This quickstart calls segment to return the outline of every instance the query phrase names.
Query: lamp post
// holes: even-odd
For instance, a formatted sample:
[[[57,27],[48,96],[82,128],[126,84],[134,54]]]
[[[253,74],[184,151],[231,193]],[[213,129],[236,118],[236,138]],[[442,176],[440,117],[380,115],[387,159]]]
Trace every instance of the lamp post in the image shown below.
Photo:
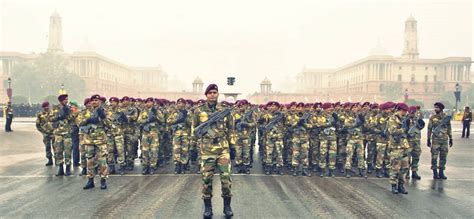
[[[11,102],[12,98],[12,91],[11,82],[11,78],[9,78],[7,79],[8,85],[7,90],[8,102]]]
[[[408,100],[408,89],[405,89],[404,100],[405,104]]]
[[[454,97],[455,95],[455,109],[457,113],[458,110],[458,102],[462,101],[461,100],[461,94],[460,87],[459,83],[456,83],[455,88]]]

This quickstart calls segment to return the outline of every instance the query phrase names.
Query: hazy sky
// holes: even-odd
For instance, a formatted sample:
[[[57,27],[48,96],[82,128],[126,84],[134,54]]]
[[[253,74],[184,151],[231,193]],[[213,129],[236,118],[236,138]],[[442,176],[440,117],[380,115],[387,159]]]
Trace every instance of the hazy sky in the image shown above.
[[[116,1],[93,0],[89,1],[44,0],[38,1],[0,0],[0,51],[41,52],[46,50],[50,15],[56,9],[61,16],[63,27],[63,44],[66,52],[76,52],[87,40],[98,53],[130,66],[154,66],[161,65],[171,78],[175,77],[182,81],[185,89],[191,90],[190,83],[197,75],[201,76],[205,83],[216,82],[224,85],[226,77],[231,75],[237,78],[237,88],[244,93],[258,91],[261,80],[267,75],[274,84],[274,90],[290,90],[288,84],[305,66],[309,68],[336,68],[367,56],[370,50],[375,47],[378,39],[390,55],[401,56],[405,21],[412,14],[418,22],[419,51],[422,58],[440,58],[448,56],[473,56],[472,14],[473,8],[471,1],[314,1],[275,1],[252,0],[248,1],[201,0],[180,1],[176,0],[160,1]]]

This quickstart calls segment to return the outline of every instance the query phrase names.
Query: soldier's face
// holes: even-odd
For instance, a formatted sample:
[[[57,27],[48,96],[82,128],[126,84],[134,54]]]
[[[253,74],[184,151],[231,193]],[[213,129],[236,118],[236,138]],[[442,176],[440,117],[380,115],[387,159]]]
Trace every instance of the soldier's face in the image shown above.
[[[49,111],[49,106],[45,107],[43,107],[44,112],[45,111]]]
[[[402,110],[400,110],[398,111],[400,116],[406,116],[407,112],[408,111]]]
[[[435,112],[438,113],[440,113],[442,111],[437,105],[435,108]]]
[[[148,101],[147,103],[146,101],[146,107],[151,108],[152,107],[154,103],[152,101]]]
[[[206,95],[207,100],[211,102],[217,102],[219,94],[218,91],[214,90],[210,90],[212,91],[209,91]]]
[[[68,98],[67,97],[62,101],[61,102],[62,105],[67,105],[68,103]]]
[[[176,104],[177,108],[182,109],[186,106],[185,105],[183,102],[179,102]]]
[[[269,110],[273,112],[277,110],[277,106],[275,105],[271,105],[270,107],[269,105]]]
[[[96,99],[95,99],[91,101],[91,103],[93,107],[97,107],[100,106],[101,102],[100,100]]]
[[[113,102],[110,102],[110,104],[112,107],[116,107],[118,104],[119,103],[115,101],[111,101]]]

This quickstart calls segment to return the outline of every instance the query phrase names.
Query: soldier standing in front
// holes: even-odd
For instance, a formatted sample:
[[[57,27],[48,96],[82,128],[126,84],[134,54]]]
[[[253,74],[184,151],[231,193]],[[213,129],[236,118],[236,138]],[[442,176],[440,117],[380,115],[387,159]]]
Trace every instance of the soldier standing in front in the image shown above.
[[[451,129],[451,122],[450,124],[451,117],[447,115],[443,112],[444,108],[443,104],[439,102],[434,104],[435,110],[435,114],[430,117],[428,125],[428,133],[427,146],[431,148],[431,168],[433,172],[433,179],[447,179],[444,173],[445,168],[447,160],[447,155],[449,150],[448,145],[449,143],[449,148],[453,146],[452,134]],[[438,156],[439,158],[439,165],[438,162]],[[439,168],[439,174],[437,173]]]

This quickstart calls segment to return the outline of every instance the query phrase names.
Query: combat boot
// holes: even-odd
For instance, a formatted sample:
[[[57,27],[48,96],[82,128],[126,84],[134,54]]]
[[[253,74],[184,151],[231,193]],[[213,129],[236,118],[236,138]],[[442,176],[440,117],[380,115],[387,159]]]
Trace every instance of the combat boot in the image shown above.
[[[71,174],[71,170],[70,172],[71,168],[71,165],[69,164],[70,165],[66,165],[66,166],[65,176],[70,176]]]
[[[311,171],[316,172],[320,172],[320,167],[319,169],[318,165],[313,165],[313,170]]]
[[[383,176],[386,178],[389,178],[390,177],[389,170],[386,168],[384,168]]]
[[[433,179],[439,179],[439,177],[437,169],[433,169]]]
[[[87,168],[82,168],[81,175],[82,176],[88,175],[87,174]]]
[[[127,170],[129,171],[133,171],[134,167],[134,165],[133,161],[129,161],[128,163],[127,161]]]
[[[328,174],[327,172],[328,177],[335,177],[334,173],[335,169],[328,169]]]
[[[213,214],[212,209],[212,203],[210,198],[208,199],[204,199],[204,208],[205,206],[203,216],[205,219],[210,218],[212,218]]]
[[[176,164],[175,162],[175,167],[174,174],[176,175],[181,173],[181,165],[178,161]]]
[[[398,194],[398,189],[396,184],[392,184],[392,190],[391,190],[393,194]]]
[[[115,174],[116,173],[115,166],[116,165],[111,164],[113,165],[109,165],[109,174]]]
[[[404,189],[404,184],[403,183],[399,183],[398,186],[398,192],[402,194],[408,194],[408,190],[407,192],[405,188]]]
[[[223,213],[224,213],[226,218],[231,217],[233,216],[233,212],[231,208],[231,197],[225,197],[223,198],[224,200],[224,206]]]
[[[56,175],[57,176],[64,176],[64,171],[62,163],[61,165],[59,165],[58,171]]]
[[[296,176],[298,175],[298,167],[293,167],[292,169],[294,170],[292,172],[294,173],[291,175]]]
[[[100,188],[103,189],[107,189],[106,179],[104,178],[101,179],[101,184]]]
[[[341,174],[344,174],[344,165],[341,163],[339,163],[338,166],[338,168]]]
[[[383,171],[380,169],[376,169],[376,177],[379,178],[383,178],[384,176],[383,175]]]
[[[446,180],[447,178],[444,173],[444,170],[440,169],[439,172],[439,179],[443,179]]]
[[[52,158],[48,158],[48,162],[44,165],[47,166],[52,166],[53,164]]]
[[[417,171],[412,171],[412,175],[410,176],[414,179],[419,180],[422,178],[417,174]]]
[[[247,175],[250,174],[250,167],[251,169],[250,165],[246,165],[245,168],[245,172]]]
[[[197,165],[197,169],[196,174],[201,174],[201,170],[200,172],[201,166],[199,165]]]
[[[95,187],[94,183],[94,179],[93,178],[89,178],[87,183],[86,184],[83,188],[85,190],[90,189]]]
[[[322,167],[319,171],[319,175],[320,177],[324,177],[324,170]]]
[[[346,169],[345,174],[346,172],[346,178],[351,178],[351,170],[350,169]]]
[[[359,176],[362,177],[367,178],[368,177],[366,173],[365,169],[363,169],[359,168]]]
[[[369,163],[368,165],[367,174],[371,174],[372,173],[374,168],[373,169],[373,164]]]
[[[270,165],[265,165],[264,167],[265,173],[266,175],[270,175],[271,174],[271,170],[269,166]]]
[[[410,179],[410,172],[409,169],[405,175],[405,177],[407,180]]]
[[[153,175],[156,170],[157,170],[156,167],[149,167],[148,170],[149,170],[149,174],[152,175]]]
[[[284,175],[284,173],[282,169],[282,167],[277,167],[277,171],[276,169],[277,174],[282,175]]]
[[[118,170],[118,171],[120,175],[124,175],[125,171],[125,166],[120,166]]]
[[[307,168],[303,168],[302,171],[302,175],[305,176],[311,177],[312,175],[310,172],[310,170],[309,172]]]
[[[142,175],[148,175],[150,172],[149,167],[145,166],[144,168],[143,166]]]

